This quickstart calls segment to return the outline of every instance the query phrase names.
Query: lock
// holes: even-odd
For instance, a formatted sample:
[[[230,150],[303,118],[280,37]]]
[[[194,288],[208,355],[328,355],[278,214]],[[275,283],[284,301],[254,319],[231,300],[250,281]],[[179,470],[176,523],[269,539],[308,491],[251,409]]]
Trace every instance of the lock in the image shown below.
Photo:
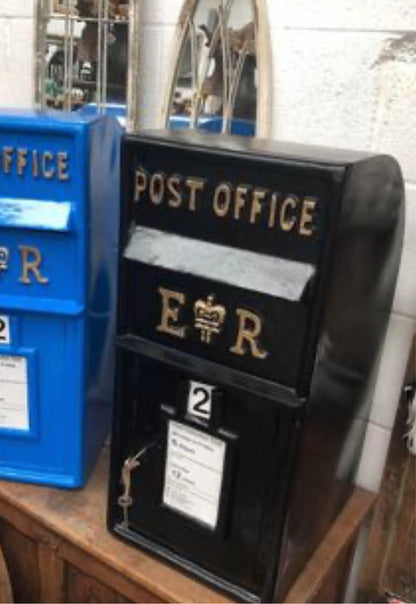
[[[123,509],[124,523],[128,527],[128,510],[133,503],[133,499],[131,495],[131,490],[132,472],[140,466],[142,458],[155,443],[152,443],[144,447],[137,453],[134,455],[127,457],[123,463],[122,468],[120,481],[123,487],[123,492],[118,499],[118,505]]]

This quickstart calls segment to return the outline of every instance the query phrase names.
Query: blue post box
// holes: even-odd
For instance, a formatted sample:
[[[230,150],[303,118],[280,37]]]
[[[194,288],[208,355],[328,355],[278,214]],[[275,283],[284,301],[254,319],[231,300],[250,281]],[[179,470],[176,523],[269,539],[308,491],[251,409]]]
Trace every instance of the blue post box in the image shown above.
[[[117,238],[119,218],[119,153],[121,129],[115,118],[102,116],[81,116],[76,114],[5,111],[0,113],[0,478],[70,487],[81,487],[110,428],[113,379],[113,341],[116,293]]]

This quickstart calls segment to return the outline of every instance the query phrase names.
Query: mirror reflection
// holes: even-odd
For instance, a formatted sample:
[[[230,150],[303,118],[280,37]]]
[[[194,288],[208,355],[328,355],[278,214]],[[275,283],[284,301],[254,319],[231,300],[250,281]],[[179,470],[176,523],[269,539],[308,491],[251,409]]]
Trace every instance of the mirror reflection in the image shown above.
[[[75,110],[89,103],[101,105],[108,103],[126,104],[129,0],[54,0],[52,4],[44,10],[42,29],[45,33],[45,40],[42,47],[44,100],[43,105],[57,109]]]
[[[257,91],[256,28],[254,4],[252,0],[197,0],[189,10],[183,24],[183,35],[176,75],[170,101],[169,126],[176,129],[185,128],[193,128],[207,131],[254,135],[256,125]]]

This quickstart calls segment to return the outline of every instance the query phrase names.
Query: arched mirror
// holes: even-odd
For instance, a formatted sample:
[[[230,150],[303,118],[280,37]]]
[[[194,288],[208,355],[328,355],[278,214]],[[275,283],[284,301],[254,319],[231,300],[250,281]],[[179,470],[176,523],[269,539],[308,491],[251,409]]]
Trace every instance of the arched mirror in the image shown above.
[[[203,131],[265,136],[269,135],[271,94],[271,56],[269,30],[265,0],[186,0],[179,21],[176,41],[175,60],[169,83],[164,113],[165,126],[174,129],[197,129]]]

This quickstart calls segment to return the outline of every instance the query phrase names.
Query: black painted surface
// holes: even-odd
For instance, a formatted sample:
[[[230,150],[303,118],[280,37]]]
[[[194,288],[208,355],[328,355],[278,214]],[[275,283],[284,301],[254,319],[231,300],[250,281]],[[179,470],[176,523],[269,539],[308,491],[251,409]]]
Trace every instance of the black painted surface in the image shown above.
[[[300,379],[302,355],[310,321],[311,304],[305,300],[299,303],[265,295],[186,274],[146,265],[127,259],[125,267],[128,292],[129,306],[126,310],[125,323],[127,332],[199,357],[209,359],[226,366],[277,382],[293,388]],[[227,308],[227,319],[220,337],[214,335],[210,345],[202,344],[198,331],[191,329],[194,317],[193,308],[195,301],[215,292],[216,300]],[[239,307],[255,312],[261,317],[264,327],[260,337],[261,345],[268,354],[266,359],[256,359],[247,354],[242,357],[229,352],[236,340],[238,332],[238,318],[235,311]],[[160,295],[158,291],[159,286],[167,287],[171,290],[184,293],[187,301],[180,310],[177,324],[185,327],[189,330],[184,339],[174,338],[168,334],[158,332],[157,327],[160,321]]]
[[[141,166],[149,175],[156,171],[168,176],[176,175],[181,177],[180,190],[184,199],[178,208],[169,206],[167,202],[170,196],[167,187],[161,204],[155,205],[148,201],[140,201],[133,206],[133,215],[136,223],[196,238],[260,252],[301,261],[315,262],[319,259],[324,235],[334,207],[333,200],[338,183],[344,176],[345,168],[339,166],[330,168],[318,165],[298,166],[293,162],[283,160],[278,168],[268,157],[257,157],[254,163],[251,157],[227,154],[219,161],[219,154],[200,153],[196,160],[195,150],[184,148],[181,152],[181,162],[179,166],[177,149],[168,147],[161,149],[145,142],[139,146],[126,145],[127,162],[130,168],[127,178],[129,185],[126,194],[131,201],[134,197],[134,179],[132,171]],[[277,213],[280,209],[282,200],[289,196],[295,196],[302,202],[305,197],[319,199],[319,207],[314,225],[314,236],[309,238],[298,236],[300,214],[294,210],[293,217],[297,220],[293,229],[290,233],[279,231],[278,227],[268,228],[272,191],[278,194]],[[235,189],[238,185],[246,186],[251,191],[256,187],[268,191],[263,204],[263,209],[255,224],[250,224],[250,208],[248,203],[242,208],[239,218],[235,220],[232,203],[225,217],[218,217],[213,213],[211,201],[217,183],[228,183]],[[188,190],[184,182],[187,176],[205,180],[204,190],[198,197],[195,211],[189,211]]]
[[[361,448],[368,410],[367,386],[383,338],[397,275],[403,232],[403,183],[399,168],[392,158],[264,141],[183,133],[152,133],[125,137],[122,238],[127,245],[133,222],[186,236],[309,263],[317,268],[314,283],[299,300],[284,300],[242,288],[121,258],[118,333],[117,402],[115,412],[108,524],[114,533],[157,554],[242,600],[282,599],[348,495]],[[214,531],[170,509],[162,503],[166,449],[166,425],[172,418],[226,441],[226,456],[218,524]],[[232,355],[229,350],[238,326],[231,320],[210,347],[202,343],[193,329],[182,339],[154,330],[160,318],[160,286],[184,293],[188,302],[215,292],[232,317],[239,306],[258,313],[263,322],[262,342],[269,353],[267,359]],[[221,221],[210,212],[212,191],[218,182],[243,183],[304,198],[314,197],[318,203],[311,236],[300,236],[297,226],[290,232],[230,218]],[[190,212],[145,199],[133,203],[134,171],[139,165],[148,170],[206,179],[200,211]],[[217,386],[212,421],[190,419],[185,410],[186,384],[191,379]],[[132,504],[127,528],[117,499],[121,495],[120,474],[124,460],[149,444],[153,444],[132,476]],[[180,322],[192,326],[192,305],[180,309]]]

